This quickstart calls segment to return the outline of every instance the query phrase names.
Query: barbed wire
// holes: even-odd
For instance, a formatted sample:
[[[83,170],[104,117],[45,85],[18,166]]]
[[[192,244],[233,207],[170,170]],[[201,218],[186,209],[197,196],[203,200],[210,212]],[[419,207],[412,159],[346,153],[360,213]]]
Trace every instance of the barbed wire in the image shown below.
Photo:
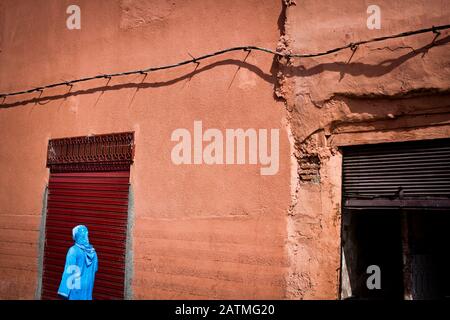
[[[449,24],[445,25],[433,26],[432,27],[399,33],[397,34],[369,39],[356,42],[352,42],[340,47],[333,48],[323,52],[299,54],[288,53],[284,53],[261,47],[255,46],[238,46],[225,49],[197,57],[190,55],[192,59],[182,61],[177,63],[124,72],[105,74],[101,74],[94,76],[81,78],[73,80],[55,83],[26,90],[8,93],[0,93],[0,98],[5,98],[9,96],[13,96],[36,92],[41,92],[46,89],[62,86],[73,86],[73,84],[104,78],[109,79],[116,77],[138,74],[146,74],[161,70],[170,69],[193,63],[198,65],[200,61],[216,56],[222,55],[229,52],[236,51],[259,51],[271,54],[281,58],[307,58],[323,56],[347,49],[354,51],[361,45],[376,42],[384,41],[390,39],[405,37],[431,32],[437,35],[433,38],[433,43],[440,34],[439,30],[445,30],[450,28]]]

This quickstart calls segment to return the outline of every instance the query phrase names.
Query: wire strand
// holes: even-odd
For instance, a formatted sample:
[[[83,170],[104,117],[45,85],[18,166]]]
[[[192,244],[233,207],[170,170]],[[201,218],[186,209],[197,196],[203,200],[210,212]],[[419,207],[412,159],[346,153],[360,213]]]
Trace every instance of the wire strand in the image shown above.
[[[299,54],[285,53],[278,52],[270,49],[256,46],[238,46],[225,49],[197,57],[190,55],[192,59],[187,60],[172,64],[147,68],[143,69],[123,72],[118,73],[104,74],[67,81],[55,83],[26,90],[8,93],[0,93],[0,98],[5,98],[9,96],[13,96],[36,92],[51,88],[62,86],[72,86],[76,83],[84,82],[102,78],[109,79],[116,77],[138,74],[145,74],[156,71],[175,68],[192,63],[199,65],[199,61],[234,51],[261,51],[282,58],[307,58],[323,56],[347,49],[351,49],[353,51],[360,45],[376,42],[384,41],[390,39],[405,37],[431,32],[437,34],[433,41],[440,35],[440,30],[445,30],[450,28],[450,24],[444,25],[434,26],[427,28],[404,32],[392,35],[380,37],[349,43],[343,46],[334,48],[323,52]]]

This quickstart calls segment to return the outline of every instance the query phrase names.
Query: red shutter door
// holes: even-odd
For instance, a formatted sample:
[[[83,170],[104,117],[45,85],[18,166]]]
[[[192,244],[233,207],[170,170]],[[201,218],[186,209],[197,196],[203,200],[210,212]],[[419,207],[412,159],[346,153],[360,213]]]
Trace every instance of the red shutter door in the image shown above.
[[[49,179],[43,267],[42,290],[41,299],[58,299],[57,293],[64,267],[67,251],[74,243],[72,236],[72,229],[77,225],[85,225],[89,231],[89,240],[96,250],[98,256],[99,266],[94,286],[93,299],[124,299],[126,241],[130,163],[123,160],[122,153],[117,153],[111,157],[107,156],[110,152],[121,148],[120,140],[111,139],[109,135],[93,141],[92,137],[66,139],[64,147],[59,141],[50,140],[49,150],[56,151],[52,156],[58,155],[58,142],[60,151],[70,154],[70,163],[63,163],[55,160],[49,165],[51,171]],[[74,156],[74,150],[86,150],[90,163],[80,162],[80,153]],[[119,158],[123,162],[91,161],[97,159],[112,159]],[[69,145],[76,139],[77,144],[84,143],[84,147]],[[110,146],[112,140],[115,146]]]

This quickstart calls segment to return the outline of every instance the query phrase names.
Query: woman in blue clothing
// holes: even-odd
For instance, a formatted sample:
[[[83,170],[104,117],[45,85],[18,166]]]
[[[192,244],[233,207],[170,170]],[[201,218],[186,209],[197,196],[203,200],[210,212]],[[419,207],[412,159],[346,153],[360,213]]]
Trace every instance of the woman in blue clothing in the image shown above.
[[[58,292],[59,295],[69,300],[92,300],[92,294],[95,280],[95,276],[98,269],[98,259],[94,247],[89,243],[87,226],[79,225],[72,230],[73,239],[75,243],[68,251],[64,270]]]

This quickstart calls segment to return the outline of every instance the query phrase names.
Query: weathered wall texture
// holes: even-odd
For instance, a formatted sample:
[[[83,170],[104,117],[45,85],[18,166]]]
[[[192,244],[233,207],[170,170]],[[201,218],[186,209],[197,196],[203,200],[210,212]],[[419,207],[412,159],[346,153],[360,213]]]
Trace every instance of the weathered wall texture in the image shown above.
[[[450,37],[448,32],[442,32],[432,47],[433,34],[428,34],[359,46],[352,56],[351,49],[330,55],[316,58],[283,60],[279,75],[279,86],[276,93],[285,99],[294,147],[294,162],[299,168],[288,222],[289,242],[288,247],[290,266],[287,291],[289,298],[317,299],[322,298],[337,298],[339,293],[341,178],[341,154],[338,147],[345,145],[450,137],[450,59],[448,47]],[[449,23],[450,19],[450,8],[442,1],[297,1],[287,1],[285,31],[279,46],[288,52],[307,53],[323,51],[361,40]],[[371,3],[381,7],[381,30],[369,30],[366,25],[367,8]]]
[[[45,162],[48,139],[54,138],[135,130],[136,156],[131,170],[134,205],[132,297],[137,299],[206,298],[258,298],[333,299],[338,297],[340,259],[341,145],[449,137],[450,71],[448,49],[449,33],[443,31],[433,47],[429,45],[434,36],[430,34],[360,46],[353,55],[350,50],[319,58],[282,60],[279,65],[269,54],[237,52],[203,62],[196,68],[192,65],[151,74],[98,80],[65,88],[57,88],[1,101],[0,118],[0,245],[0,298],[33,298],[37,287],[39,225],[41,220],[42,199],[48,178]],[[130,70],[175,62],[227,47],[249,44],[295,52],[316,52],[364,39],[450,22],[449,10],[442,1],[380,1],[376,3],[352,0],[296,1],[268,1],[152,0],[78,1],[82,15],[82,30],[68,30],[65,26],[67,6],[72,2],[53,0],[39,3],[29,0],[0,2],[0,92],[7,92],[90,75]],[[280,128],[280,170],[276,176],[260,176],[258,166],[174,166],[170,158],[172,131],[178,128],[192,129],[194,120],[202,120],[204,128]],[[381,30],[367,30],[367,9],[368,4],[378,4],[382,10]]]
[[[37,285],[39,223],[41,218],[42,198],[49,174],[45,166],[48,139],[52,138],[127,131],[135,131],[136,155],[131,171],[131,182],[134,192],[134,217],[133,242],[134,272],[132,279],[133,297],[137,299],[194,298],[285,298],[286,249],[286,214],[289,204],[290,167],[288,133],[284,105],[274,98],[273,56],[252,52],[245,61],[246,52],[237,52],[203,62],[196,69],[194,64],[177,69],[111,80],[101,79],[69,88],[57,88],[2,101],[0,112],[0,190],[0,298],[34,298]],[[279,38],[278,21],[282,7],[280,1],[140,1],[136,0],[118,1],[76,1],[81,9],[81,30],[68,30],[66,8],[72,1],[42,1],[1,1],[0,92],[6,92],[96,74],[130,70],[175,62],[228,47],[249,44],[275,48]],[[193,120],[202,120],[204,128],[256,128],[280,128],[280,170],[276,176],[261,176],[257,165],[203,165],[177,166],[171,163],[170,152],[175,143],[170,141],[172,130],[186,128],[193,132]]]

